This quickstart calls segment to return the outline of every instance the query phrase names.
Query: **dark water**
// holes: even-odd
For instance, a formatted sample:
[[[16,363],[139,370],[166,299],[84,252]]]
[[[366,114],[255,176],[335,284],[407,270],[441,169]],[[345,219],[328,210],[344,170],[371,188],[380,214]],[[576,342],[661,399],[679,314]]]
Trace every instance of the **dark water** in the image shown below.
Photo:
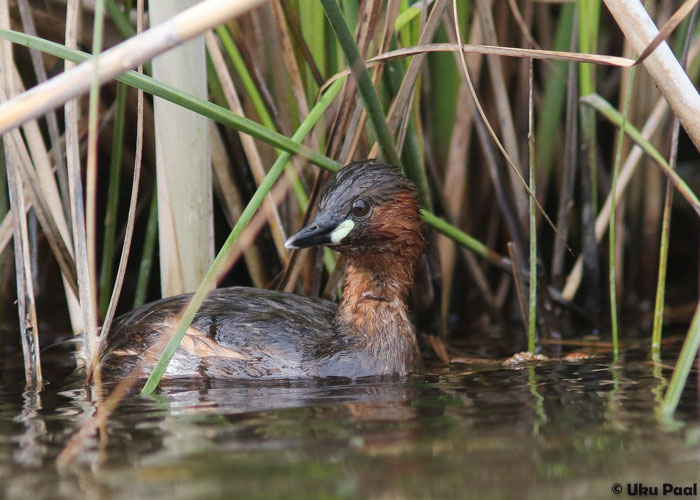
[[[84,388],[63,390],[55,382],[40,393],[23,392],[22,371],[5,367],[0,379],[0,499],[48,498],[410,498],[557,499],[624,498],[643,487],[658,487],[658,496],[663,496],[663,483],[689,487],[700,482],[700,429],[697,375],[692,373],[674,421],[658,421],[655,411],[670,373],[642,360],[626,359],[613,370],[604,358],[582,363],[553,362],[522,369],[452,367],[437,374],[405,380],[333,381],[271,384],[206,382],[171,383],[152,398],[128,397],[107,423],[109,440],[101,454],[97,437],[91,437],[74,463],[60,470],[54,459],[77,429],[94,414],[95,407]],[[612,492],[615,482],[624,489],[620,496]]]

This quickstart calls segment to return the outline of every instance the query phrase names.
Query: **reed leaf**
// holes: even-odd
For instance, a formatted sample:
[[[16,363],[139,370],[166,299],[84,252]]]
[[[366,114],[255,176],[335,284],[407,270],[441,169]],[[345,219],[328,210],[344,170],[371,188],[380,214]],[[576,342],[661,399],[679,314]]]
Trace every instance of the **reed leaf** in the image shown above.
[[[566,94],[567,84],[566,78],[567,64],[560,62],[555,62],[546,72],[542,109],[547,111],[539,114],[536,140],[538,160],[541,172],[539,181],[548,182],[557,142],[557,136],[561,129],[561,117]],[[558,22],[556,35],[555,50],[564,51],[569,47],[574,18],[575,6],[571,4],[565,4],[562,9]],[[541,192],[547,192],[546,183],[541,188]]]
[[[136,33],[127,16],[123,12],[115,0],[104,0],[104,7],[112,21],[124,38],[128,38],[135,35]]]
[[[588,104],[600,113],[607,119],[618,127],[622,127],[627,135],[647,153],[656,163],[673,184],[679,192],[688,202],[695,211],[700,215],[700,201],[693,191],[683,179],[671,168],[666,160],[661,154],[632,124],[628,123],[623,124],[623,119],[621,114],[611,105],[607,101],[597,94],[592,94],[581,99],[583,103]]]
[[[117,86],[116,107],[110,164],[109,184],[107,198],[107,205],[104,223],[105,230],[103,240],[103,248],[100,272],[98,310],[102,318],[106,314],[112,285],[113,267],[118,211],[120,182],[121,178],[121,167],[123,147],[126,106],[126,98],[128,86],[119,82]]]
[[[660,409],[662,416],[669,417],[674,413],[679,403],[682,391],[685,384],[694,361],[697,355],[700,344],[700,302],[697,307],[687,334],[667,390],[665,396],[663,403]]]
[[[274,123],[261,95],[257,88],[243,59],[228,30],[225,26],[218,26],[215,31],[221,41],[222,45],[242,83],[248,97],[259,118],[262,125],[272,130],[275,129]]]

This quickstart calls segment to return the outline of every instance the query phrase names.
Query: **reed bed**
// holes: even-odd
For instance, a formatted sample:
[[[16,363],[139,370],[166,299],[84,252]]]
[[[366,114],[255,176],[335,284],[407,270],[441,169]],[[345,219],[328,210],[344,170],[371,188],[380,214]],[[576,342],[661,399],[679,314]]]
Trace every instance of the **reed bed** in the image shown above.
[[[698,82],[700,34],[695,22],[698,2],[649,1],[645,11],[637,1],[503,2],[441,0],[409,2],[211,0],[200,2],[98,0],[86,6],[75,0],[0,0],[0,124],[3,146],[0,161],[0,311],[4,342],[21,344],[29,387],[42,387],[40,347],[53,342],[61,328],[83,336],[78,354],[93,375],[99,324],[105,332],[115,314],[166,294],[196,292],[142,392],[153,391],[201,302],[216,284],[250,284],[331,297],[339,295],[344,262],[328,250],[287,253],[281,243],[307,219],[327,174],[356,159],[372,157],[400,166],[420,187],[429,251],[422,265],[414,302],[427,349],[444,361],[477,341],[487,325],[497,325],[502,354],[540,351],[543,343],[593,334],[612,343],[610,362],[616,363],[640,328],[648,342],[651,362],[661,363],[663,325],[681,327],[688,333],[659,414],[672,415],[700,344],[698,286],[700,98],[692,82]]]

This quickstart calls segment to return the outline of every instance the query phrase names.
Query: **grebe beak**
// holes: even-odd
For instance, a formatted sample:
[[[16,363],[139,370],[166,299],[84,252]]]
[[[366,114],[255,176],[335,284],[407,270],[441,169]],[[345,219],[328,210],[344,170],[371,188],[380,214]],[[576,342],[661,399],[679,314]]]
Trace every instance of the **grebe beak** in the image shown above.
[[[321,245],[336,245],[340,243],[354,227],[354,223],[350,218],[343,221],[332,220],[333,218],[319,214],[313,222],[300,230],[285,242],[286,249],[298,249]]]

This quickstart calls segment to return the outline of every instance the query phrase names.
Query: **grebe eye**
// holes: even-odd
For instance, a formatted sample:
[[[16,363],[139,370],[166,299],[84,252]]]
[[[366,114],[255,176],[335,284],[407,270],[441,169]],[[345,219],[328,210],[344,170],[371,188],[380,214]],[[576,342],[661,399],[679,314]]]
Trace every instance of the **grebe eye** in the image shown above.
[[[365,200],[361,198],[357,198],[359,199],[354,200],[351,207],[352,214],[356,217],[364,217],[369,213],[370,207],[369,203]]]

